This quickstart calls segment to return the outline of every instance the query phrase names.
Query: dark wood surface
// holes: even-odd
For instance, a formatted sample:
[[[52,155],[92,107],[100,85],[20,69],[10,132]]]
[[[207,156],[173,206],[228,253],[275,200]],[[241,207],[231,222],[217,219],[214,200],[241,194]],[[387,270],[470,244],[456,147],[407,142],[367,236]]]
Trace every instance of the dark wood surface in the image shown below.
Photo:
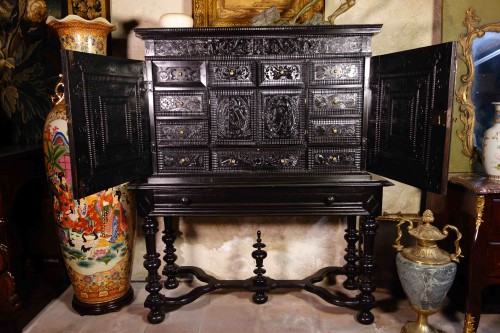
[[[463,235],[460,245],[464,257],[458,266],[458,272],[453,286],[450,292],[450,296],[456,305],[463,310],[466,315],[471,315],[473,320],[475,332],[478,328],[481,312],[489,310],[500,310],[498,298],[490,297],[498,293],[498,287],[500,280],[500,183],[490,180],[483,174],[470,173],[455,175],[450,178],[444,206],[438,209],[435,222],[438,227],[442,227],[446,224],[455,225]],[[454,252],[451,238],[445,242],[448,251]]]
[[[13,333],[21,332],[24,326],[53,299],[59,295],[69,284],[60,252],[55,225],[52,214],[51,205],[46,184],[43,162],[43,152],[41,146],[2,146],[0,150],[0,324],[3,332]]]

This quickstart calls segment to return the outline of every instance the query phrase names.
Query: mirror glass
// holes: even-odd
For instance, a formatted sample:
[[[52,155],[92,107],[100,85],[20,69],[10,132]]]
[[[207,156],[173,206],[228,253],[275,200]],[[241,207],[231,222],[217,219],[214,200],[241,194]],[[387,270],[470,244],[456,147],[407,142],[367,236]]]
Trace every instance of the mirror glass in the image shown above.
[[[472,51],[473,61],[475,68],[474,81],[471,94],[472,99],[475,110],[475,120],[473,138],[473,144],[482,150],[482,142],[485,131],[493,125],[494,121],[495,109],[491,102],[500,102],[500,33],[496,32],[485,32],[484,36],[475,38],[472,45]]]

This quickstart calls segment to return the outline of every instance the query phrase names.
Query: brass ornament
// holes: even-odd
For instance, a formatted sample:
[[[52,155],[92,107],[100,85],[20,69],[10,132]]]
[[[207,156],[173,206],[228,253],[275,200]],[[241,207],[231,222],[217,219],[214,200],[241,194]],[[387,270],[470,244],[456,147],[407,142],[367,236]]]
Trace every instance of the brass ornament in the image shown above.
[[[463,333],[475,333],[475,319],[470,313],[466,313],[464,323]]]
[[[478,197],[477,195],[476,212],[476,219],[475,223],[476,233],[476,235],[479,230],[480,226],[481,225],[483,221],[482,218],[484,210],[485,200],[485,199],[484,195],[479,195]]]
[[[63,75],[59,73],[59,80],[55,87],[54,91],[54,95],[51,96],[51,99],[54,106],[56,105],[63,104],[64,102],[64,82]]]

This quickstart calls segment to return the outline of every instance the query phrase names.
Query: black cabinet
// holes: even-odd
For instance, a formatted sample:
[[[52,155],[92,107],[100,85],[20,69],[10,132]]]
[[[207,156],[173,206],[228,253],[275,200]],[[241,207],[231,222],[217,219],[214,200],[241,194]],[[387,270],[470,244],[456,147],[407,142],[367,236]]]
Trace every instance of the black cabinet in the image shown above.
[[[390,183],[369,173],[370,171],[432,191],[443,191],[446,183],[454,76],[455,45],[451,43],[371,59],[371,37],[381,29],[380,25],[322,26],[168,29],[137,29],[136,34],[145,41],[145,62],[63,51],[65,85],[76,188],[80,196],[120,183],[133,181],[130,186],[137,190],[139,210],[144,218],[143,230],[146,236],[145,266],[148,271],[148,297],[145,304],[151,310],[147,318],[152,322],[162,322],[166,305],[179,306],[193,301],[205,293],[222,288],[241,288],[254,292],[254,302],[265,303],[269,291],[278,288],[301,288],[316,294],[332,304],[359,307],[358,321],[367,325],[373,321],[374,265],[373,247],[377,226],[374,218],[381,213],[382,189]],[[304,280],[276,281],[263,275],[262,260],[265,256],[260,235],[256,245],[256,275],[246,280],[218,280],[196,267],[177,267],[171,217],[193,215],[348,215],[346,264],[342,267],[327,267]],[[160,293],[162,286],[175,289],[179,273],[191,273],[207,284],[181,297],[169,298]],[[360,290],[358,297],[341,298],[314,284],[328,275],[345,275],[344,288]],[[165,216],[165,282],[159,275],[160,260],[156,248],[157,216]],[[355,216],[361,216],[358,229]]]

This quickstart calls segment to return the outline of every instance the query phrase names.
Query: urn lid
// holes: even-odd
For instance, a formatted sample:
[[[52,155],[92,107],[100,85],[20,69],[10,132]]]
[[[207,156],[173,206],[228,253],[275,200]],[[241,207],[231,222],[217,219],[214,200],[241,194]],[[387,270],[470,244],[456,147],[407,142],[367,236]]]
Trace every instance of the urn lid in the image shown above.
[[[416,263],[432,265],[439,265],[446,264],[452,261],[449,253],[441,249],[437,246],[436,241],[446,238],[447,234],[445,234],[432,225],[434,218],[433,214],[430,210],[426,210],[422,216],[422,222],[415,228],[408,229],[409,234],[416,238],[416,245],[406,248],[402,251],[402,255],[407,259]]]
[[[447,237],[438,229],[431,224],[434,222],[434,217],[432,211],[427,209],[422,216],[422,222],[415,228],[409,230],[409,234],[418,239],[429,241],[439,241]]]

